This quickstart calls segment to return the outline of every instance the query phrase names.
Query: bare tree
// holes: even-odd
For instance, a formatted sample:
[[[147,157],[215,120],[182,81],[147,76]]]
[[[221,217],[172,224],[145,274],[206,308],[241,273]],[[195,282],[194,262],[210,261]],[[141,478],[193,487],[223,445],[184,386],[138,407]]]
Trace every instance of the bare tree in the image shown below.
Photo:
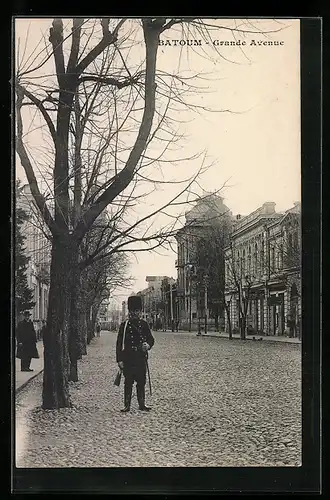
[[[206,313],[208,309],[215,322],[215,329],[219,330],[219,315],[223,312],[224,306],[225,278],[225,249],[228,244],[228,240],[231,229],[231,221],[226,213],[217,219],[209,222],[203,227],[197,242],[195,259],[196,265],[196,274],[195,285],[198,304],[199,318],[204,314],[205,322],[205,329],[207,329],[207,318]]]
[[[261,264],[253,261],[253,263],[249,260],[249,256],[245,254],[245,250],[242,252],[238,252],[235,244],[232,240],[226,252],[226,292],[235,294],[237,297],[239,320],[239,328],[240,336],[243,341],[246,337],[247,321],[248,309],[252,294],[253,285],[259,281],[257,266]],[[229,307],[227,303],[227,316],[229,315]],[[232,329],[231,321],[230,323],[230,329]]]
[[[59,408],[71,405],[68,387],[71,360],[75,363],[77,336],[70,333],[70,313],[79,281],[79,251],[86,235],[102,212],[109,206],[115,206],[119,198],[121,210],[129,188],[138,175],[141,180],[150,180],[147,164],[157,159],[146,154],[150,143],[159,137],[166,124],[170,104],[185,105],[184,94],[194,89],[192,76],[186,79],[176,75],[157,74],[156,69],[157,54],[161,35],[173,27],[180,26],[198,30],[203,36],[207,36],[208,28],[205,22],[194,19],[149,18],[130,22],[106,18],[96,20],[74,19],[65,25],[61,19],[55,18],[49,32],[49,44],[29,62],[18,68],[15,81],[16,99],[16,149],[27,178],[35,202],[51,235],[52,246],[47,334],[44,340],[45,350],[44,363],[43,408]],[[43,131],[48,127],[44,142],[50,146],[43,153],[43,176],[51,194],[50,201],[39,187],[34,154],[30,152],[23,125],[23,106],[33,107],[39,113]],[[138,40],[138,33],[145,49],[145,60],[134,66],[129,52]],[[54,74],[40,76],[40,71],[50,59],[55,69]],[[93,122],[93,134],[85,140],[87,127]],[[102,180],[100,189],[93,192],[97,178]],[[119,130],[125,133],[126,143],[119,140]],[[165,151],[175,140],[173,131]],[[84,167],[87,163],[89,175],[85,181]],[[104,134],[105,130],[115,130],[114,134]],[[126,226],[123,231],[126,237],[130,232]],[[109,166],[105,172],[99,169],[103,165]],[[158,234],[158,240],[163,243],[163,234]],[[95,148],[97,136],[101,147]],[[104,115],[109,120],[104,127]],[[118,244],[116,252],[124,250]],[[244,30],[234,26],[231,30]]]

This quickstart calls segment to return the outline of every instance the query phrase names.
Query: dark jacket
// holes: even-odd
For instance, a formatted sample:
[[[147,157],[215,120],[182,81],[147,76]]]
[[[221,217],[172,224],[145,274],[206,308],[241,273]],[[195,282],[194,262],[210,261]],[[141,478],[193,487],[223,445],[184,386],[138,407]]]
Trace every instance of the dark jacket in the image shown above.
[[[133,318],[128,320],[125,336],[125,341],[123,346],[123,334],[126,321],[121,323],[117,337],[116,350],[116,358],[117,362],[123,361],[125,363],[129,363],[137,355],[143,357],[148,355],[142,351],[142,343],[147,342],[152,349],[155,341],[147,322],[142,319]]]
[[[39,354],[36,346],[37,340],[36,332],[32,321],[28,321],[24,319],[18,323],[16,331],[17,347],[17,352],[16,357],[21,359],[26,357],[35,358],[39,358]]]

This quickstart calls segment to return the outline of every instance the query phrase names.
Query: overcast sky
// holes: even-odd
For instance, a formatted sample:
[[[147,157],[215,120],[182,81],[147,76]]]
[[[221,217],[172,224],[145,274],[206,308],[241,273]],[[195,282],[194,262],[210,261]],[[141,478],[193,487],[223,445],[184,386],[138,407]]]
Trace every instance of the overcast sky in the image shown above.
[[[199,95],[196,101],[217,111],[212,113],[203,112],[200,116],[187,111],[182,117],[191,121],[180,126],[188,138],[182,145],[185,157],[199,151],[208,151],[208,160],[214,164],[204,175],[201,183],[204,189],[212,191],[219,188],[227,181],[227,186],[222,192],[227,206],[236,214],[246,215],[267,201],[275,201],[277,210],[281,211],[291,207],[295,201],[300,200],[300,65],[299,20],[262,21],[252,22],[243,28],[253,30],[252,25],[264,30],[282,30],[268,35],[236,33],[235,39],[247,42],[244,46],[218,46],[220,56],[211,44],[195,51],[188,47],[173,46],[159,46],[158,69],[175,70],[180,59],[180,70],[202,71],[211,75],[212,82],[204,82],[212,93]],[[144,288],[146,275],[167,275],[176,277],[174,262],[176,257],[172,252],[162,256],[155,253],[139,253],[132,261],[131,273],[136,279],[134,292]],[[31,24],[27,41],[26,54],[33,49],[40,39],[40,33],[46,33],[51,23],[48,19],[16,20],[16,37],[21,39],[20,44],[27,38],[27,26]],[[234,41],[231,31],[220,29],[211,33],[211,40]],[[154,196],[155,204],[175,192],[173,186],[169,185]],[[183,38],[178,31],[171,30],[166,38],[170,40]],[[257,41],[281,41],[281,45],[272,46],[257,44]],[[140,205],[139,215],[146,213],[154,201],[150,200],[148,206]],[[24,181],[25,176],[18,162],[16,175]],[[175,179],[175,167],[171,166],[165,174]],[[232,26],[234,21],[218,20],[219,25]],[[193,165],[187,165],[179,168],[199,167],[197,163]],[[125,299],[126,292],[123,296],[118,296],[118,300]],[[250,45],[253,39],[257,45]],[[218,112],[225,109],[232,112]]]

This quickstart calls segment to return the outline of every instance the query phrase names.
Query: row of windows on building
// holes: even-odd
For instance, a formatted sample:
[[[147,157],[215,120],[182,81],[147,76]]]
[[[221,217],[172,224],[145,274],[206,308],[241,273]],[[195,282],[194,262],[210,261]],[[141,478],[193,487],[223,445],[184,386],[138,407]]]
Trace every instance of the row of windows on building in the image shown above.
[[[299,252],[298,233],[296,232],[288,235],[288,240],[286,243],[278,242],[269,243],[269,249],[265,248],[266,244],[262,243],[260,244],[248,245],[246,250],[244,247],[241,251],[236,251],[235,269],[232,269],[233,265],[227,261],[226,268],[226,274],[229,275],[234,272],[244,275],[244,274],[257,276],[262,274],[264,271],[269,269],[270,273],[274,273],[283,269],[283,267],[290,267],[294,260],[293,256],[289,255]]]

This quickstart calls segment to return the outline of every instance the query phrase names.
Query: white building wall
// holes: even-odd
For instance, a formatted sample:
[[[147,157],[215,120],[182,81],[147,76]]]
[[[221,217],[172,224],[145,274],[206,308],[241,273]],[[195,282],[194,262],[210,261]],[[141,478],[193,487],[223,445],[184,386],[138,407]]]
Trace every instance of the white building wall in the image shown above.
[[[264,293],[263,306],[261,297],[253,300],[251,304],[251,321],[260,328],[264,316],[264,333],[288,334],[286,320],[290,307],[290,283],[295,280],[299,289],[301,288],[299,272],[294,278],[290,279],[288,271],[284,269],[283,260],[283,251],[285,236],[282,220],[286,220],[285,216],[293,210],[291,209],[284,214],[277,214],[270,210],[270,203],[265,211],[262,207],[236,224],[232,238],[235,248],[235,266],[238,252],[240,259],[241,269],[248,273],[248,263],[249,247],[251,251],[251,273],[256,277],[252,288],[256,294]],[[232,292],[233,296],[230,310],[231,320],[233,328],[238,327],[238,299],[237,292],[234,286]],[[276,305],[268,306],[268,295],[280,298],[283,294],[283,305]],[[230,273],[226,265],[226,301],[232,296],[229,292],[230,284]],[[297,316],[301,317],[301,301],[300,298],[297,302]],[[269,268],[268,253],[268,244],[270,248],[271,263]],[[258,262],[253,260],[257,254]],[[228,330],[228,321],[226,317],[226,327]],[[266,223],[268,230],[263,229]],[[273,260],[272,249],[274,250],[274,262]],[[227,253],[231,260],[231,253]],[[254,251],[257,244],[257,253]],[[274,318],[277,323],[275,328]],[[256,308],[256,300],[259,302]],[[244,230],[240,229],[245,226]]]

